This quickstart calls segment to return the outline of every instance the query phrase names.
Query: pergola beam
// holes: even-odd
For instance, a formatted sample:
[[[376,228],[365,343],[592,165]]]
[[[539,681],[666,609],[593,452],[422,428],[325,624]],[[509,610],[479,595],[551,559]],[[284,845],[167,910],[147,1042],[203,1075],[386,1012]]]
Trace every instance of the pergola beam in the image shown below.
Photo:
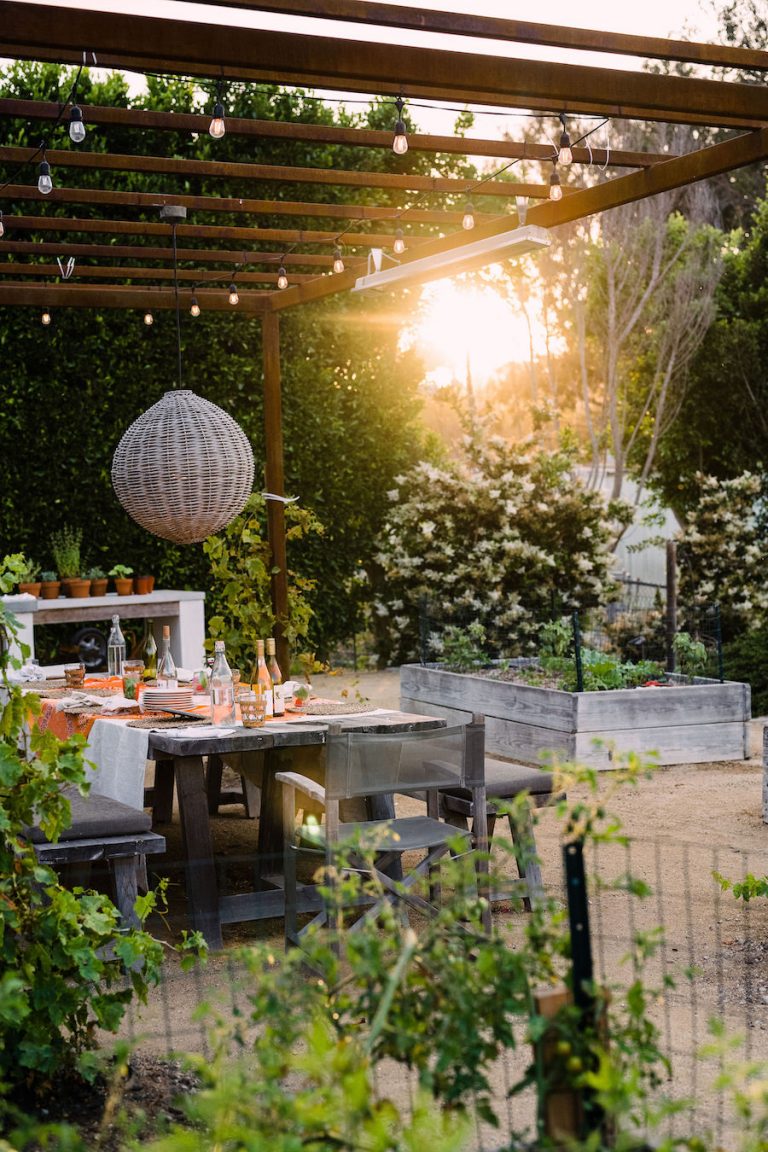
[[[298,15],[377,26],[513,42],[552,47],[635,56],[643,58],[696,63],[737,69],[768,70],[768,53],[755,49],[745,49],[729,46],[567,27],[454,12],[427,10],[359,0],[323,0],[322,10],[318,10],[317,0],[202,0],[207,5]]]
[[[82,265],[74,268],[71,274],[71,280],[95,279],[120,280],[149,280],[170,281],[174,280],[174,270],[170,268],[159,268]],[[221,271],[206,269],[178,269],[177,276],[180,281],[198,283],[219,282],[225,286],[234,278],[238,286],[244,283],[277,284],[278,272],[265,272]],[[47,264],[31,262],[10,261],[6,263],[0,262],[0,277],[14,276],[61,277],[61,272],[57,264]],[[315,278],[313,274],[291,272],[291,280],[301,283]]]
[[[5,237],[0,245],[0,254],[24,255],[35,258],[53,255],[67,260],[70,256],[76,257],[161,261],[172,262],[173,256],[171,248],[137,245],[82,244],[65,242],[59,243],[40,241],[13,241]],[[178,248],[177,255],[178,263],[224,263],[247,266],[263,263],[324,267],[327,271],[332,265],[334,255],[317,253],[238,251],[212,249]]]
[[[401,224],[414,224],[461,225],[464,211],[436,210],[364,205],[271,200],[189,195],[185,194],[128,192],[87,188],[62,188],[57,186],[45,198],[46,205],[58,203],[129,207],[156,212],[159,207],[166,204],[180,204],[194,211],[231,213],[237,215],[255,214],[312,217],[347,220],[395,221]],[[12,184],[5,187],[2,193],[3,201],[27,200],[40,203],[41,195],[35,185]],[[484,214],[476,210],[475,219],[482,221]]]
[[[49,284],[32,284],[5,281],[0,284],[0,306],[9,305],[43,307],[59,307],[158,310],[175,309],[174,288],[93,285]],[[264,312],[270,293],[255,290],[241,293],[239,303],[235,308],[229,304],[226,292],[204,289],[195,292],[201,309],[226,312],[234,315],[238,313],[259,314]],[[192,293],[189,288],[179,292],[184,305],[188,308]]]
[[[101,67],[119,68],[383,94],[397,94],[508,107],[539,108],[572,113],[602,111],[608,116],[739,127],[768,124],[768,88],[672,75],[660,75],[463,52],[328,37],[134,15],[0,0],[0,55],[18,58],[80,63],[85,44],[96,53]]]
[[[285,141],[294,141],[356,147],[391,149],[393,132],[354,127],[279,121],[253,120],[226,115],[226,135]],[[433,135],[415,132],[408,135],[409,151],[543,161],[552,160],[553,144],[468,137]],[[86,104],[83,109],[87,125],[111,126],[179,132],[203,133],[208,131],[210,117],[197,114]],[[575,163],[614,167],[644,167],[670,157],[665,154],[576,146],[572,150]],[[62,105],[51,102],[0,97],[0,116],[37,121],[56,121]]]
[[[257,164],[111,153],[88,152],[47,148],[46,156],[52,168],[73,168],[89,170],[138,172],[185,177],[193,176],[287,183],[311,184],[433,193],[461,196],[510,198],[517,195],[546,199],[549,195],[549,187],[545,184],[504,181],[487,181],[478,186],[477,179],[349,170],[339,168],[315,169],[292,166]],[[0,148],[0,164],[21,165],[39,155],[39,149],[5,146]]]

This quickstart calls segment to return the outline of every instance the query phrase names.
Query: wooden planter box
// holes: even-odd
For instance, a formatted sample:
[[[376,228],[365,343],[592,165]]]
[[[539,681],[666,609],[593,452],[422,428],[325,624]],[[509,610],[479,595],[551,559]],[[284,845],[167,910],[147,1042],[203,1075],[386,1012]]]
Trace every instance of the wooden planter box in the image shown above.
[[[749,757],[748,729],[751,712],[750,686],[746,684],[698,679],[691,685],[576,693],[498,681],[475,675],[443,671],[438,665],[406,665],[401,668],[401,707],[406,711],[442,716],[456,722],[468,719],[475,712],[486,716],[486,751],[528,764],[540,764],[548,753],[602,769],[613,768],[614,754],[629,751],[645,754],[655,752],[659,764],[693,763],[742,759]],[[594,740],[606,741],[605,747],[595,747]]]

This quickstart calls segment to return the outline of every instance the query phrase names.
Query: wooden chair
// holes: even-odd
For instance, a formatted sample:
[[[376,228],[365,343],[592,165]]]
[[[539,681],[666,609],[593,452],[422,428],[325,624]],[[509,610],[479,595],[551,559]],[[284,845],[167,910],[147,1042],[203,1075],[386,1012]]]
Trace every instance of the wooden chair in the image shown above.
[[[112,799],[96,795],[83,797],[74,789],[66,789],[72,813],[72,824],[62,831],[59,841],[51,844],[38,826],[26,829],[27,838],[32,842],[38,860],[57,869],[66,865],[73,866],[85,873],[93,862],[106,861],[113,874],[116,892],[115,901],[125,927],[137,927],[139,923],[134,908],[138,893],[139,877],[142,873],[146,884],[146,855],[165,852],[165,838],[152,832],[150,815]]]
[[[553,798],[554,778],[552,773],[532,767],[486,758],[485,763],[485,776],[487,800],[485,811],[488,840],[492,842],[498,811],[498,801],[512,800],[522,792],[527,792],[534,807],[539,807],[551,802]],[[522,814],[522,827],[515,827],[511,815],[509,819],[510,834],[523,842],[518,844],[517,866],[520,876],[525,879],[527,894],[523,901],[530,911],[531,901],[540,898],[543,893],[543,884],[530,809],[526,808]],[[473,796],[468,789],[450,787],[441,791],[440,800],[441,814],[446,821],[463,830],[468,828],[472,819],[472,834],[475,835],[476,807]],[[492,899],[503,900],[505,894],[496,894]]]
[[[458,830],[438,818],[438,788],[454,786],[468,790],[477,814],[474,824],[474,843],[477,850],[478,885],[484,893],[487,887],[486,799],[484,777],[484,720],[476,716],[471,724],[407,733],[373,733],[343,730],[338,724],[330,727],[326,745],[325,786],[293,772],[278,772],[275,779],[282,786],[284,838],[285,912],[286,946],[299,945],[310,924],[299,930],[297,919],[297,854],[306,843],[323,852],[329,875],[339,844],[359,834],[374,835],[378,854],[373,871],[387,899],[399,899],[421,913],[436,914],[439,897],[438,867],[440,859],[449,852]],[[380,802],[386,799],[387,818],[347,823],[340,821],[339,802],[361,796]],[[427,816],[394,817],[393,793],[427,792]],[[296,825],[297,792],[324,806],[325,825]],[[400,882],[385,871],[393,860],[415,850],[425,854]],[[415,892],[415,883],[425,875],[430,879],[430,901]],[[350,864],[371,871],[368,861],[353,853]],[[378,903],[366,911],[357,923],[378,915]],[[311,923],[327,922],[327,910],[322,911]],[[490,910],[486,904],[484,927],[490,932]],[[469,850],[473,842],[468,831],[464,832]]]

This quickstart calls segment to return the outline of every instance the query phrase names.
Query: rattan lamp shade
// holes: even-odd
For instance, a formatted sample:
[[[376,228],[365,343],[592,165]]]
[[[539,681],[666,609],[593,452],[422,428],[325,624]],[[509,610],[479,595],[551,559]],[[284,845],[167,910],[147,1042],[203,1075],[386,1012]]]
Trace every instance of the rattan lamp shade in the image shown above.
[[[222,409],[188,390],[169,391],[128,428],[117,447],[112,464],[112,482],[119,501],[131,517],[154,535],[180,543],[197,543],[221,529],[239,514],[252,490],[254,473],[254,457],[248,440],[239,425]]]

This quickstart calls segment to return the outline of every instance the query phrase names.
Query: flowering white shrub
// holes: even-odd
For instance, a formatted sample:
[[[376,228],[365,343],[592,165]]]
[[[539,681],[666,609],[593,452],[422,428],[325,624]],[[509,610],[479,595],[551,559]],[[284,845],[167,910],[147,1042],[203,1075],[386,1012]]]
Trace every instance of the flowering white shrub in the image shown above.
[[[768,512],[760,476],[746,471],[739,476],[724,480],[699,473],[696,478],[700,487],[699,504],[686,514],[686,524],[679,537],[680,596],[681,602],[709,605],[719,603],[722,609],[733,617],[737,626],[761,626],[768,623],[768,580],[765,563],[766,540],[768,533]]]
[[[509,653],[525,651],[539,624],[556,610],[599,605],[613,596],[611,545],[619,519],[624,520],[627,511],[622,505],[608,507],[600,495],[586,490],[573,473],[575,451],[567,446],[554,453],[533,450],[531,445],[512,446],[498,437],[481,443],[475,435],[465,441],[465,458],[440,467],[424,462],[397,479],[398,488],[388,493],[393,506],[380,537],[376,559],[381,578],[373,616],[381,656],[399,662],[419,656],[419,604],[426,597],[429,617],[442,625],[425,638],[431,654],[439,655],[442,626],[480,621],[492,641]]]

